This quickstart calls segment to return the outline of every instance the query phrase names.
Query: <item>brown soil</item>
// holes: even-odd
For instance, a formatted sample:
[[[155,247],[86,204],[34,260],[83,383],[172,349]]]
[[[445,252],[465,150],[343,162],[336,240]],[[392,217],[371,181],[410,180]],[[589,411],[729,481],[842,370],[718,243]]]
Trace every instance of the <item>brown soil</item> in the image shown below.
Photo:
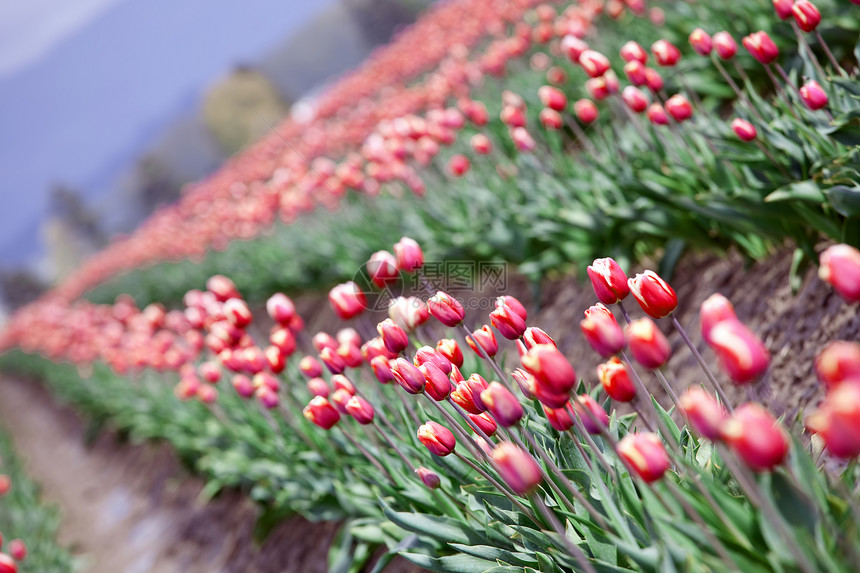
[[[4,378],[0,384],[0,421],[13,437],[15,448],[25,460],[29,474],[42,486],[46,501],[60,505],[63,515],[58,541],[83,560],[82,573],[273,573],[277,572],[324,573],[327,569],[327,552],[339,525],[335,523],[310,523],[299,517],[291,518],[278,527],[261,547],[251,540],[257,507],[238,492],[228,491],[206,504],[197,501],[204,484],[184,470],[167,445],[131,445],[112,433],[104,433],[90,446],[84,446],[85,425],[71,410],[56,405],[49,394],[36,383]],[[391,573],[417,573],[422,570],[400,559],[385,569]]]

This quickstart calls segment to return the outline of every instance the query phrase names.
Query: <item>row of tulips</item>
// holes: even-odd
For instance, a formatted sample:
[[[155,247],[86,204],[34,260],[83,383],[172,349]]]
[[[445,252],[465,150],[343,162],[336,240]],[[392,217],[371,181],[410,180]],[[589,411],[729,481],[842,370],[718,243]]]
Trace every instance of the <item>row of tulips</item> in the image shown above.
[[[587,310],[581,325],[586,341],[608,361],[597,370],[598,385],[580,379],[549,333],[528,324],[529,312],[515,297],[499,296],[487,324],[466,326],[465,306],[422,276],[424,253],[417,242],[404,237],[391,252],[373,254],[366,268],[377,289],[394,289],[403,274],[420,277],[414,296],[395,298],[373,337],[362,338],[368,295],[351,282],[333,288],[329,297],[333,312],[352,323],[334,336],[320,331],[308,339],[294,303],[282,293],[270,297],[264,317],[254,316],[231,280],[212,276],[205,291],[188,292],[185,310],[167,312],[155,305],[139,311],[126,299],[89,322],[89,331],[58,330],[67,341],[54,357],[76,360],[81,338],[98,340],[87,360],[100,357],[119,369],[138,372],[128,383],[113,377],[112,387],[67,379],[65,391],[128,401],[129,420],[181,443],[180,425],[193,451],[220,485],[249,485],[256,498],[298,508],[328,483],[345,511],[354,510],[356,539],[381,542],[422,566],[449,571],[523,571],[527,568],[653,571],[682,566],[694,569],[850,571],[856,539],[855,467],[837,462],[860,454],[855,396],[860,368],[860,344],[840,341],[823,349],[815,368],[829,395],[805,425],[778,419],[761,402],[731,403],[723,377],[757,395],[771,359],[763,343],[737,318],[730,302],[717,294],[703,302],[700,317],[702,337],[719,358],[723,374],[703,370],[703,383],[682,390],[664,367],[671,349],[656,321],[671,321],[683,341],[691,340],[672,315],[679,301],[672,287],[652,270],[628,279],[614,259],[598,259],[587,269],[598,303]],[[860,252],[839,244],[822,253],[822,275],[849,303],[856,303]],[[165,396],[163,383],[139,370],[146,365],[178,371],[177,397],[198,405],[165,417],[178,404]],[[623,304],[631,294],[646,316],[633,320]],[[300,478],[304,490],[285,484],[312,467],[314,474]],[[224,479],[225,465],[250,474]],[[278,468],[260,476],[260,457]],[[125,355],[144,357],[138,364],[115,362]],[[627,325],[623,330],[610,309],[615,304]],[[519,355],[503,361],[505,343]],[[232,389],[217,391],[220,380],[229,377]],[[156,412],[166,427],[150,428]],[[705,365],[692,342],[688,349]],[[660,403],[673,405],[674,417]]]
[[[574,263],[581,268],[601,253],[611,252],[624,261],[667,248],[739,246],[748,256],[763,258],[789,237],[811,261],[819,235],[856,244],[857,188],[855,98],[852,91],[853,60],[847,60],[844,39],[839,45],[841,60],[822,66],[817,30],[830,25],[847,35],[846,20],[824,0],[830,14],[808,35],[789,43],[792,26],[780,22],[768,4],[725,15],[706,12],[714,27],[702,28],[698,18],[668,18],[659,26],[625,11],[620,17],[623,27],[611,34],[593,32],[594,8],[590,2],[560,10],[546,5],[489,47],[508,46],[509,72],[502,80],[487,80],[446,105],[373,124],[355,154],[341,163],[318,159],[306,173],[315,178],[316,200],[339,195],[354,184],[396,194],[401,184],[433,199],[428,201],[406,194],[347,199],[340,211],[307,213],[288,227],[277,227],[272,237],[232,244],[226,252],[209,254],[202,264],[165,264],[133,273],[98,290],[90,297],[99,302],[112,301],[119,292],[133,292],[138,300],[178,303],[182,293],[219,271],[241,278],[241,287],[254,302],[273,290],[315,287],[349,277],[355,257],[366,256],[383,232],[386,239],[413,233],[434,248],[433,257],[502,258],[517,263],[530,278]],[[284,245],[299,245],[305,256],[270,272]],[[335,248],[335,265],[328,228],[338,226],[356,240]],[[466,69],[476,64],[462,53],[452,57]],[[747,16],[770,31],[758,31],[742,23]],[[534,34],[552,21],[555,36]],[[725,114],[724,99],[735,97],[734,110]],[[484,234],[482,224],[495,230]],[[601,31],[613,28],[603,21]]]
[[[12,451],[12,445],[7,435],[0,433],[0,495],[0,573],[25,573],[29,571],[53,571],[64,573],[73,571],[71,556],[63,549],[58,546],[56,538],[59,521],[59,515],[55,508],[47,507],[40,497],[38,489],[26,474],[20,460]]]

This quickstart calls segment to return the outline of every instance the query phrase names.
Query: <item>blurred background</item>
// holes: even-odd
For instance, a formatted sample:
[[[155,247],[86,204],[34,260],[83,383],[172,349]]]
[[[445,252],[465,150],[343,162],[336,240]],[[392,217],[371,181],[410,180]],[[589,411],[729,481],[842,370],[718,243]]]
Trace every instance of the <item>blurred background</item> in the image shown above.
[[[10,311],[32,300],[114,236],[131,230],[159,206],[177,199],[184,184],[203,178],[293,110],[300,109],[338,75],[358,65],[377,45],[386,44],[398,28],[412,22],[433,0],[157,0],[1,0],[0,5],[0,187],[4,209],[0,210],[0,325]]]

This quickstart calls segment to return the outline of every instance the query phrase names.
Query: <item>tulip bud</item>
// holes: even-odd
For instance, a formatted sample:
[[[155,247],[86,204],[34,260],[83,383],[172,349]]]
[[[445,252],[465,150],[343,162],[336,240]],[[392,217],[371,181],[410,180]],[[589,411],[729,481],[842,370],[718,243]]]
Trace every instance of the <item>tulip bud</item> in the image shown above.
[[[550,345],[536,345],[529,349],[526,355],[521,358],[522,366],[535,377],[536,389],[542,388],[546,393],[559,395],[569,393],[576,383],[576,374],[574,368],[558,349]]]
[[[555,341],[543,330],[537,327],[528,327],[523,336],[523,341],[525,344],[526,349],[530,349],[534,346],[538,345],[547,344],[556,347]]]
[[[822,438],[831,454],[841,458],[853,458],[860,455],[860,377],[850,383],[842,384],[830,391],[821,406],[806,419],[806,426],[811,432],[816,433]]]
[[[306,376],[311,378],[318,377],[322,374],[322,366],[318,360],[312,356],[306,355],[300,360],[298,365],[301,372]]]
[[[613,357],[608,361],[597,366],[597,375],[606,393],[614,400],[620,402],[629,402],[635,397],[636,389],[630,378],[629,372],[624,364],[617,357]]]
[[[665,336],[659,329],[652,319],[646,317],[635,320],[627,326],[626,333],[630,350],[635,360],[644,367],[650,370],[657,369],[667,362],[671,353],[671,347]]]
[[[695,28],[689,37],[689,43],[697,53],[703,56],[707,56],[711,53],[712,47],[712,38],[702,28]]]
[[[574,420],[571,416],[566,406],[559,408],[549,408],[543,405],[543,410],[552,428],[561,432],[569,430],[574,424]]]
[[[347,364],[343,357],[329,347],[326,347],[321,351],[319,356],[321,360],[332,374],[340,374],[346,369]]]
[[[716,292],[703,302],[700,308],[700,321],[702,338],[710,345],[711,343],[710,333],[714,326],[724,320],[737,319],[734,308],[730,301],[720,294]]]
[[[356,420],[359,424],[366,425],[371,424],[374,419],[374,409],[372,405],[363,398],[359,396],[352,396],[347,402],[345,408],[347,413]]]
[[[536,149],[537,144],[528,131],[523,127],[518,127],[511,130],[511,137],[517,150],[523,152],[530,152]]]
[[[805,32],[813,32],[821,21],[821,14],[815,5],[808,0],[797,0],[793,5],[791,9],[791,13],[794,17],[797,26]]]
[[[216,362],[208,361],[200,364],[198,371],[203,380],[211,384],[215,384],[221,379],[221,370]]]
[[[636,113],[640,113],[644,112],[648,105],[648,98],[641,90],[633,86],[626,86],[622,92],[622,99],[629,108]]]
[[[805,105],[811,110],[818,110],[828,105],[828,96],[821,86],[814,80],[809,80],[799,90],[800,96]]]
[[[416,297],[398,297],[389,303],[389,317],[402,328],[408,332],[410,332],[428,320],[430,315],[428,310],[428,306],[421,300]]]
[[[333,427],[340,419],[340,415],[337,409],[325,398],[321,396],[315,396],[303,410],[303,414],[309,421],[323,429],[327,430]]]
[[[681,94],[675,94],[666,101],[664,107],[667,112],[672,116],[674,120],[680,123],[688,119],[692,116],[693,110],[692,106],[688,100]]]
[[[492,152],[493,148],[492,141],[485,134],[479,133],[472,136],[470,144],[474,152],[480,155],[486,155]]]
[[[539,120],[543,127],[549,130],[557,130],[562,128],[564,124],[563,118],[559,112],[548,108],[543,108],[539,114]]]
[[[653,92],[656,93],[660,92],[663,88],[664,84],[663,78],[657,70],[652,68],[646,68],[645,71],[646,80],[648,88]]]
[[[647,84],[647,77],[645,72],[646,66],[638,60],[634,60],[629,62],[624,66],[623,70],[626,76],[633,86],[641,86]]]
[[[676,65],[681,58],[681,53],[679,49],[665,39],[660,39],[652,44],[651,51],[655,58],[657,64],[664,67],[668,67]]]
[[[429,421],[419,427],[417,434],[418,439],[432,454],[443,457],[451,454],[454,450],[457,442],[449,429],[433,421]]]
[[[567,35],[563,37],[560,46],[562,51],[569,59],[573,63],[580,63],[581,56],[588,48],[588,44],[579,38],[573,35]]]
[[[583,69],[589,76],[593,78],[601,76],[610,68],[610,62],[606,56],[594,50],[587,49],[579,56],[579,63]]]
[[[457,343],[454,339],[442,339],[437,342],[436,350],[452,364],[459,368],[463,366],[464,358],[462,351]]]
[[[785,20],[792,16],[792,9],[794,4],[794,0],[773,0],[773,6],[775,11],[777,15],[780,20]]]
[[[624,334],[613,315],[601,302],[585,311],[585,319],[579,323],[583,334],[593,349],[604,358],[614,355],[621,351],[625,345]]]
[[[652,102],[646,110],[646,116],[651,123],[655,125],[669,125],[669,118],[662,104],[658,102]]]
[[[541,102],[545,107],[558,112],[564,111],[567,106],[567,98],[564,93],[560,89],[550,86],[545,85],[538,89],[538,95]]]
[[[356,395],[356,390],[352,382],[345,376],[341,374],[337,374],[332,376],[332,384],[335,389],[342,389],[346,391],[350,395]]]
[[[521,368],[517,368],[511,375],[519,387],[524,396],[529,400],[535,399],[535,380],[533,376]]]
[[[832,286],[846,302],[851,303],[860,302],[860,250],[846,244],[838,244],[827,248],[820,256],[819,277]]]
[[[645,433],[631,433],[624,437],[617,445],[617,452],[631,470],[635,472],[645,483],[651,483],[660,479],[668,469],[670,465],[670,459],[660,438],[654,433],[647,432]]]
[[[465,315],[464,309],[460,302],[446,293],[439,291],[427,301],[427,306],[429,313],[443,324],[450,327],[456,326],[461,323]]]
[[[679,399],[680,410],[694,431],[701,436],[712,441],[720,440],[721,435],[721,429],[727,418],[727,412],[720,403],[701,387],[693,386],[683,393]]]
[[[217,301],[224,302],[231,298],[242,298],[234,282],[225,276],[221,275],[216,275],[209,278],[206,283],[207,290],[214,295]]]
[[[293,301],[283,293],[276,293],[267,300],[266,307],[268,315],[277,323],[283,325],[288,325],[295,315],[296,311]]]
[[[339,347],[347,344],[360,347],[362,345],[362,341],[361,337],[355,329],[351,328],[344,328],[337,331],[336,340]]]
[[[493,357],[498,351],[498,344],[492,331],[488,325],[484,325],[483,327],[474,331],[467,339],[467,344],[479,357],[483,357],[485,352],[488,357]]]
[[[18,569],[16,563],[12,557],[4,553],[0,553],[0,573],[17,573]]]
[[[518,495],[525,496],[535,489],[542,481],[542,476],[540,468],[537,463],[531,455],[514,444],[509,442],[500,442],[492,452],[492,459],[499,474],[507,485]]]
[[[726,31],[717,32],[713,37],[713,42],[714,48],[720,58],[724,60],[728,60],[734,57],[737,51],[737,44],[733,37]]]
[[[415,469],[415,472],[427,488],[432,489],[436,489],[440,487],[441,483],[440,477],[434,472],[425,467],[421,466]]]
[[[379,288],[383,288],[399,279],[399,273],[397,259],[390,253],[386,251],[378,251],[372,254],[366,266],[371,281]]]
[[[276,391],[266,386],[261,386],[255,390],[254,395],[262,406],[266,409],[270,410],[278,407],[280,400]]]
[[[415,366],[420,366],[428,362],[433,364],[438,368],[446,375],[451,373],[453,365],[447,358],[432,347],[428,346],[423,346],[417,350],[414,359]]]
[[[11,489],[12,485],[11,479],[8,475],[4,474],[0,474],[0,497],[6,496]]]
[[[391,352],[397,354],[403,351],[409,344],[409,338],[405,331],[389,318],[381,322],[377,326],[377,330],[386,348]]]
[[[411,394],[419,394],[424,390],[425,380],[423,375],[420,370],[407,360],[403,358],[397,358],[396,360],[388,362],[395,380],[402,387]]]
[[[589,124],[595,121],[599,117],[599,112],[596,105],[591,100],[585,99],[579,99],[574,104],[574,111],[578,120],[584,124]]]
[[[362,313],[367,306],[367,301],[365,295],[353,281],[348,282],[333,287],[328,295],[330,304],[337,315],[343,320],[348,320]]]
[[[325,332],[317,332],[312,339],[312,343],[315,349],[320,353],[325,348],[329,348],[332,350],[336,351],[339,346],[339,342],[331,335]]]
[[[779,56],[779,52],[778,48],[767,33],[763,31],[759,31],[742,38],[742,44],[758,62],[764,65],[771,63]]]
[[[18,539],[13,539],[9,544],[8,550],[13,559],[18,562],[21,562],[25,560],[28,554],[27,548],[25,544],[22,540]]]
[[[741,118],[735,118],[731,123],[731,129],[738,138],[746,142],[754,140],[757,136],[757,131],[753,124],[748,121]]]
[[[766,410],[761,405],[754,403],[747,403],[738,408],[734,413],[723,425],[721,432],[722,437],[732,448],[735,452],[750,468],[757,472],[768,471],[782,463],[788,453],[789,445],[786,433],[777,420]]]
[[[357,346],[351,343],[344,343],[339,346],[336,353],[342,358],[347,366],[355,368],[361,366],[363,362],[363,358],[360,347]]]
[[[317,396],[328,397],[330,392],[328,385],[324,379],[317,377],[308,380],[307,385],[308,390],[313,396]]]
[[[329,399],[330,403],[336,408],[339,413],[343,414],[347,414],[346,405],[349,400],[352,396],[348,391],[342,388],[337,388],[332,393]]]
[[[255,388],[265,386],[277,393],[280,389],[280,383],[277,378],[269,374],[261,372],[254,376],[252,381]]]
[[[488,382],[480,375],[474,372],[469,378],[463,381],[457,382],[453,391],[450,396],[453,401],[464,410],[472,414],[479,414],[485,411],[486,407],[482,401],[481,396],[482,392],[488,388]]]
[[[239,396],[246,399],[251,397],[254,395],[255,389],[252,380],[245,375],[237,374],[231,380],[231,384]]]
[[[608,425],[609,421],[609,417],[605,410],[588,394],[579,395],[572,404],[582,423],[587,432],[591,434],[600,434]]]
[[[376,378],[382,384],[387,384],[396,379],[391,369],[390,363],[387,357],[380,355],[371,359],[370,364]]]
[[[460,154],[456,154],[449,159],[448,170],[451,175],[455,177],[460,177],[469,171],[471,166],[470,160],[464,155]]]
[[[453,384],[459,383],[465,380],[461,372],[458,367],[452,365],[452,370],[449,376],[449,378]]]
[[[723,369],[735,383],[740,384],[748,383],[760,377],[767,370],[770,360],[769,352],[759,338],[747,327],[738,320],[727,319],[720,322],[711,329],[709,337],[711,347],[717,354]]]
[[[643,46],[632,40],[625,43],[620,50],[620,57],[626,62],[638,61],[643,64],[647,63],[648,55]]]
[[[843,382],[850,379],[860,380],[860,343],[845,341],[834,341],[827,345],[818,355],[815,361],[815,370],[820,381],[825,384],[828,390],[833,390]]]
[[[486,408],[490,411],[497,422],[503,426],[508,427],[517,424],[524,414],[524,411],[518,399],[508,390],[498,382],[494,381],[489,384],[487,388],[481,392],[480,398]]]
[[[522,315],[502,301],[497,300],[495,310],[489,315],[491,319],[491,323],[500,333],[504,337],[510,340],[517,340],[523,335],[526,329],[526,324],[525,319]],[[489,331],[488,327],[483,327]]]
[[[493,418],[489,416],[487,412],[480,414],[468,414],[469,418],[474,426],[477,426],[483,433],[489,437],[493,436],[497,430],[497,425]]]
[[[425,381],[425,385],[424,389],[429,396],[438,402],[447,399],[453,388],[448,376],[432,362],[427,362],[417,367],[423,376]]]
[[[677,306],[677,297],[674,290],[665,281],[652,271],[648,270],[628,280],[628,285],[634,297],[646,313],[655,318],[662,318],[671,313]]]
[[[286,366],[286,357],[278,347],[274,346],[269,346],[264,351],[265,358],[270,370],[276,374],[282,373]]]
[[[401,271],[408,273],[414,272],[420,269],[424,263],[424,257],[423,252],[419,244],[413,239],[406,237],[402,237],[400,241],[394,245],[394,250],[397,263],[397,268]]]
[[[231,298],[224,303],[223,310],[225,317],[231,324],[237,328],[244,328],[251,323],[253,317],[245,301],[237,298]]]

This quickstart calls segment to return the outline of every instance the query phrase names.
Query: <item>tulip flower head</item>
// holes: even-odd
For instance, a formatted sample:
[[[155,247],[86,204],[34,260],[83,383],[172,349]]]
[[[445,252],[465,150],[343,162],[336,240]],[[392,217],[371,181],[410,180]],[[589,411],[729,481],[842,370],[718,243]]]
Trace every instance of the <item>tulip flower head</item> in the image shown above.
[[[596,105],[590,100],[584,98],[577,100],[574,104],[574,112],[580,122],[586,125],[595,122],[599,115],[599,112]]]
[[[359,424],[368,425],[372,423],[375,415],[373,406],[363,398],[359,396],[352,396],[347,402],[345,406],[346,413],[355,419]]]
[[[427,301],[427,307],[430,314],[440,322],[445,325],[451,327],[455,326],[461,323],[465,315],[464,309],[460,302],[446,293],[439,291]]]
[[[646,117],[653,125],[669,125],[669,118],[662,104],[658,102],[652,102],[646,110]]]
[[[399,279],[399,273],[397,259],[390,253],[386,251],[378,251],[372,254],[366,266],[368,274],[372,282],[379,288],[383,288]]]
[[[617,453],[630,469],[634,472],[646,483],[652,483],[660,479],[670,467],[670,459],[660,438],[655,433],[645,433],[631,433],[620,440],[617,446]]]
[[[669,113],[676,122],[681,123],[685,121],[691,117],[693,113],[692,105],[686,97],[680,94],[675,94],[666,101],[664,105],[665,110]]]
[[[832,286],[846,302],[851,303],[860,302],[860,250],[846,244],[838,244],[827,248],[820,256],[819,277]]]
[[[645,111],[649,102],[647,96],[638,88],[631,85],[624,88],[622,92],[622,99],[627,106],[631,110],[636,113],[641,113]]]
[[[711,347],[719,357],[721,367],[736,384],[745,384],[760,378],[767,370],[770,362],[770,354],[760,339],[747,327],[737,319],[727,319],[718,323],[710,330],[709,337]]]
[[[632,294],[645,312],[653,318],[661,318],[670,314],[677,306],[677,296],[673,288],[653,271],[648,270],[628,280],[628,285]]]
[[[785,20],[791,17],[792,13],[792,9],[794,4],[794,0],[773,0],[773,7],[776,13],[777,17],[781,20]]]
[[[713,397],[701,387],[693,386],[683,393],[679,399],[680,410],[694,431],[701,436],[712,441],[719,440],[721,436],[721,429],[727,418],[727,413],[724,407]]]
[[[480,329],[474,330],[467,339],[467,344],[479,357],[483,357],[485,352],[488,357],[493,357],[498,351],[498,344],[492,331],[488,325],[484,325]]]
[[[631,380],[629,372],[623,362],[617,357],[613,357],[608,361],[597,366],[597,372],[598,378],[607,394],[614,400],[618,402],[630,402],[635,396],[636,392],[636,388]]]
[[[651,47],[651,51],[655,58],[655,60],[660,66],[669,67],[676,65],[681,58],[681,53],[679,49],[665,39],[660,39],[653,43]]]
[[[769,471],[782,463],[789,451],[789,444],[786,432],[775,418],[764,408],[760,405],[755,403],[747,403],[738,408],[734,413],[723,425],[721,432],[721,436],[731,447],[736,454],[753,470],[759,472]]]
[[[605,359],[620,352],[625,347],[625,339],[623,331],[612,314],[601,302],[585,311],[585,319],[580,322],[581,331],[593,349]]]
[[[337,315],[343,320],[348,320],[362,313],[367,306],[367,301],[364,294],[355,282],[350,281],[333,287],[328,295],[330,304]]]
[[[336,408],[325,398],[321,396],[315,396],[303,410],[303,415],[310,421],[321,428],[327,430],[334,426],[340,419],[340,414]]]
[[[722,31],[715,34],[712,39],[713,41],[713,47],[720,59],[727,60],[731,59],[736,55],[738,47],[737,43],[731,35],[727,31]]]
[[[627,297],[630,291],[628,284],[626,275],[618,263],[611,258],[602,258],[594,260],[592,264],[587,267],[587,273],[590,280],[596,296],[600,302],[607,305],[616,303]]]
[[[417,271],[424,265],[424,254],[419,244],[413,239],[406,237],[402,237],[400,241],[394,245],[394,251],[398,269],[403,272],[410,273]]]
[[[532,492],[542,482],[542,476],[540,468],[534,458],[527,452],[510,442],[503,442],[498,444],[492,452],[492,459],[499,474],[507,485],[518,495],[525,496]]]
[[[809,80],[801,87],[799,91],[801,99],[808,109],[815,111],[821,109],[827,106],[829,100],[827,95],[823,88],[814,80]]]
[[[642,64],[646,64],[648,59],[648,54],[642,46],[636,42],[631,40],[625,43],[620,50],[620,57],[626,62],[638,61]]]
[[[28,554],[27,548],[24,542],[20,539],[14,539],[9,542],[8,550],[13,559],[19,563],[25,560]]]
[[[266,307],[268,315],[277,323],[283,325],[288,325],[295,315],[296,311],[293,301],[283,293],[276,293],[267,300]]]
[[[579,395],[573,403],[573,408],[587,432],[596,435],[601,433],[609,425],[609,417],[606,411],[588,394]]]
[[[419,394],[424,390],[425,384],[425,378],[421,371],[410,362],[402,357],[389,362],[390,368],[396,382],[405,390],[411,394]]]
[[[754,58],[762,64],[766,65],[774,61],[779,55],[779,51],[777,46],[766,32],[762,31],[758,31],[743,38],[742,41],[743,45]]]
[[[468,379],[456,383],[454,391],[451,394],[451,399],[459,406],[469,413],[474,414],[479,414],[485,411],[486,407],[481,398],[481,393],[490,386],[485,379],[477,373],[473,373]]]
[[[698,54],[703,56],[707,56],[711,53],[712,47],[712,39],[710,35],[701,28],[695,28],[689,37],[689,43]]]
[[[635,320],[626,327],[626,334],[629,348],[635,360],[644,367],[650,370],[656,369],[664,365],[668,360],[671,354],[671,347],[665,336],[659,329],[652,319],[646,317]]]
[[[860,380],[860,343],[847,341],[834,341],[827,345],[817,356],[815,362],[815,368],[818,378],[829,390],[833,390],[845,381]]]
[[[481,401],[497,422],[503,426],[509,427],[518,423],[525,413],[518,399],[514,395],[498,382],[494,381],[488,385],[487,389],[483,390],[480,395]]]
[[[5,553],[0,553],[0,573],[17,573],[18,571],[17,565],[13,557]]]
[[[793,5],[791,9],[791,13],[794,17],[796,23],[799,28],[805,32],[811,32],[815,30],[821,21],[821,14],[815,5],[810,0],[797,0]]]
[[[754,125],[748,121],[741,118],[734,118],[731,123],[731,128],[735,135],[741,140],[746,142],[754,140],[757,136],[757,131]]]
[[[710,345],[710,333],[714,326],[724,320],[733,319],[737,319],[736,313],[732,304],[728,299],[719,293],[715,293],[706,299],[702,304],[700,308],[700,322],[702,338]]]
[[[592,78],[600,77],[608,70],[610,69],[610,62],[606,56],[594,50],[587,49],[579,56],[579,64],[588,75]]]
[[[416,474],[425,486],[430,489],[435,489],[439,488],[441,484],[441,480],[437,473],[425,467],[421,466],[415,469]]]
[[[829,392],[824,401],[816,411],[809,415],[806,421],[806,426],[810,431],[819,435],[825,443],[830,453],[838,457],[848,459],[860,455],[860,378],[855,378],[852,382],[843,384]]]
[[[429,421],[419,427],[417,434],[418,439],[432,453],[438,456],[443,457],[451,454],[454,450],[457,442],[449,429],[433,421]]]

